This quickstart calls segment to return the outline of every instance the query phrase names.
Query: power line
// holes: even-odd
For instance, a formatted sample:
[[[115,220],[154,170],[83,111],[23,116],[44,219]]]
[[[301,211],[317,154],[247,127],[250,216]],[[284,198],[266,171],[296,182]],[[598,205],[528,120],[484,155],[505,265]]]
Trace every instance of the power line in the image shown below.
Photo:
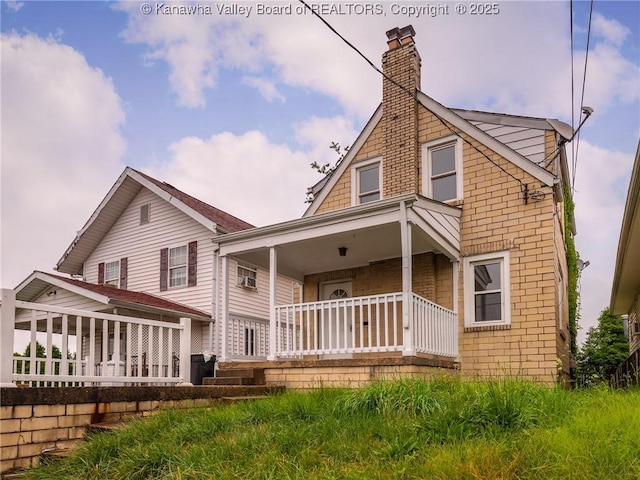
[[[410,91],[406,88],[387,75],[381,70],[356,47],[352,44],[338,32],[320,15],[303,0],[299,0],[312,14],[318,18],[337,36],[360,56],[377,72],[394,85],[410,96],[411,98],[437,118],[451,133],[459,138],[470,146],[507,175],[518,182],[524,195],[528,192],[527,185],[510,173],[497,163],[458,132],[452,129],[450,125],[436,113],[428,108],[420,102],[416,94]]]
[[[591,29],[592,19],[593,5],[595,1],[591,0],[590,5],[588,28],[587,33],[587,37],[583,78],[581,97],[581,113],[584,109],[584,97],[585,93],[586,79],[588,60],[590,41],[590,35]],[[580,141],[580,136],[579,132],[578,132],[575,150],[575,155],[573,160],[572,187],[572,193],[575,189],[575,181],[577,165],[577,161],[579,149]]]

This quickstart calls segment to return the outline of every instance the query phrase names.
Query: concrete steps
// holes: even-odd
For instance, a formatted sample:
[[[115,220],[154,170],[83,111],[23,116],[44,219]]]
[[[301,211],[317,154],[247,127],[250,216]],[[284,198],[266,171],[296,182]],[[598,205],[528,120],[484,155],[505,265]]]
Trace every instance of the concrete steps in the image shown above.
[[[216,385],[220,386],[225,385],[241,385],[245,386],[256,385],[266,385],[264,370],[260,368],[224,368],[216,370],[216,377],[207,377],[203,378],[203,385]]]

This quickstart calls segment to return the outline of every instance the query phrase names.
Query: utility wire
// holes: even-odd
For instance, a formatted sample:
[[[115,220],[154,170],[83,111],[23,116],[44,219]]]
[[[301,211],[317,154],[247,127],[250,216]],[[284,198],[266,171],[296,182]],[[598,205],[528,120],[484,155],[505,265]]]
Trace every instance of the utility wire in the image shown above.
[[[593,5],[595,1],[591,0],[590,5],[588,28],[587,33],[587,37],[584,68],[582,88],[581,97],[581,112],[583,111],[586,79],[588,60],[590,41],[590,35],[591,29],[592,19]],[[575,155],[573,161],[572,192],[575,190],[575,181],[577,164],[578,152],[579,152],[580,136],[579,131],[578,133],[575,150]]]
[[[574,43],[573,20],[573,0],[570,0],[570,46],[571,50],[570,54],[571,58],[571,124],[572,132],[574,132],[575,124],[575,98],[574,87],[575,83],[574,70]],[[571,155],[572,167],[572,176],[575,169],[575,165],[574,161],[575,155],[575,146],[572,142],[571,149],[572,157]]]
[[[430,110],[423,104],[419,100],[416,94],[410,91],[406,88],[387,75],[370,60],[356,47],[352,44],[338,32],[320,15],[303,0],[299,0],[312,14],[318,18],[337,36],[360,56],[377,72],[394,85],[410,96],[417,104],[422,106],[439,120],[451,133],[459,138],[470,146],[507,175],[518,182],[524,195],[526,191],[526,185],[519,179],[510,173],[492,159],[485,153],[478,148],[471,142],[463,137],[460,133],[452,129],[447,122],[436,113]]]

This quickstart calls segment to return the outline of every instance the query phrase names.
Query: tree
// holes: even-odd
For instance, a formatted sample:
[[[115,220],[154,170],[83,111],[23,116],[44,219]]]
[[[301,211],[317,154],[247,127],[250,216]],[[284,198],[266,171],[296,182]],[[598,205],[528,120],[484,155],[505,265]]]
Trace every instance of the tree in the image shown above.
[[[36,358],[46,358],[46,347],[36,340]],[[30,373],[30,362],[19,362],[16,369],[16,373],[22,373],[22,365],[25,364],[24,369],[25,375]],[[31,353],[31,343],[29,343],[22,354],[14,352],[14,356],[23,357],[30,357]],[[62,354],[60,350],[56,345],[52,345],[52,358],[60,359],[62,358]],[[40,362],[39,365],[40,374],[44,374],[45,365],[44,362]],[[54,374],[59,374],[59,365],[56,361],[54,365]]]
[[[319,164],[315,161],[310,164],[312,168],[317,171],[321,174],[327,176],[333,173],[333,172],[340,164],[347,154],[349,150],[349,146],[341,147],[339,143],[335,142],[331,142],[329,148],[335,151],[339,156],[335,163],[336,164],[327,163],[323,165]],[[314,195],[310,188],[307,192],[307,196],[304,203],[311,203],[314,199]]]
[[[611,313],[608,306],[601,313],[596,327],[591,327],[588,331],[586,341],[579,351],[578,356],[578,373],[583,382],[587,385],[606,380],[615,372],[617,368],[627,357],[629,353],[628,339],[625,335],[622,317]]]

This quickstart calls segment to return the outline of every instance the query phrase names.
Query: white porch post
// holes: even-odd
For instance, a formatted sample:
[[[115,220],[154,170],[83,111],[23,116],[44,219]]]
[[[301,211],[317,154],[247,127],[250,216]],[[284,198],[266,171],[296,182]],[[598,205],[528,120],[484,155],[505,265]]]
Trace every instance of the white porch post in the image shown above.
[[[454,331],[455,332],[453,342],[454,340],[454,350],[456,353],[456,359],[458,359],[459,345],[458,347],[459,335],[460,335],[459,331],[460,327],[459,320],[459,310],[458,306],[459,302],[459,270],[460,262],[456,260],[457,261],[453,261],[453,306],[452,310],[456,315],[456,327]]]
[[[276,319],[277,289],[277,252],[275,246],[270,246],[270,292],[269,296],[270,300],[269,347],[269,351],[267,357],[267,359],[271,361],[276,360],[277,356],[277,330]]]
[[[413,330],[413,313],[412,290],[412,250],[411,225],[407,219],[407,206],[405,202],[401,202],[400,207],[400,219],[402,258],[402,290],[403,306],[402,310],[403,320],[403,356],[414,356],[416,353],[414,345]]]
[[[15,325],[15,292],[10,289],[1,289],[0,319],[0,388],[4,388],[17,387],[12,381],[13,365],[14,331]]]
[[[221,348],[219,361],[222,362],[226,361],[228,344],[227,343],[229,323],[228,312],[229,314],[229,258],[226,256],[220,256],[222,271],[220,284],[221,288],[220,309],[220,315],[216,320],[220,322],[219,329],[221,337]]]
[[[193,386],[190,381],[191,375],[191,318],[184,318],[184,317],[179,320],[183,328],[180,332],[180,374],[182,378],[181,386]]]

